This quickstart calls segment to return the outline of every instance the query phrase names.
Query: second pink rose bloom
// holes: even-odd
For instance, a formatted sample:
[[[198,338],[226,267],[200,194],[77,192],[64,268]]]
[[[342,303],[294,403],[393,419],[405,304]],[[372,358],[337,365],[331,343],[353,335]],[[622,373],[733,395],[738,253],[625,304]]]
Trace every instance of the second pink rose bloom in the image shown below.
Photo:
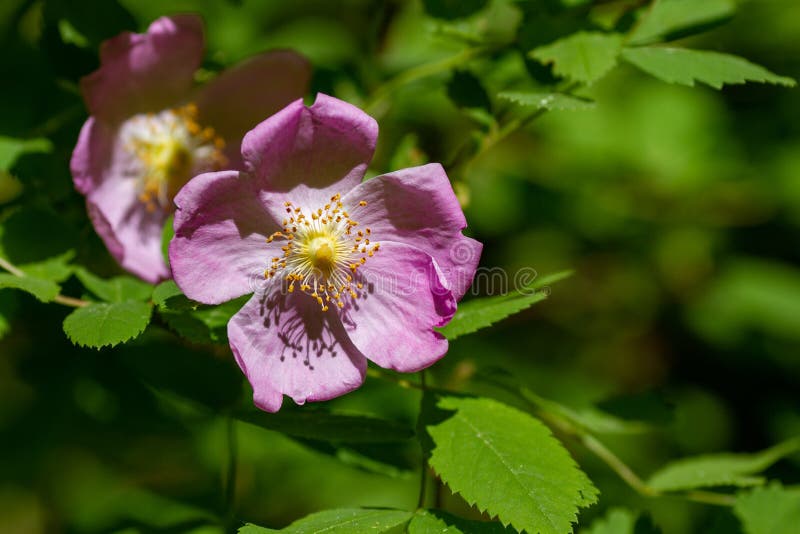
[[[173,198],[179,189],[194,176],[205,172],[229,169],[242,169],[240,146],[243,135],[261,121],[306,93],[310,77],[310,66],[304,58],[291,51],[272,51],[251,58],[221,73],[209,83],[198,88],[193,79],[204,55],[203,21],[193,14],[159,18],[142,34],[124,33],[102,44],[100,54],[101,68],[82,79],[81,87],[90,115],[83,127],[71,161],[71,168],[76,189],[86,196],[87,208],[95,229],[117,261],[128,271],[152,283],[172,276],[162,254],[161,237],[164,223],[173,210]]]

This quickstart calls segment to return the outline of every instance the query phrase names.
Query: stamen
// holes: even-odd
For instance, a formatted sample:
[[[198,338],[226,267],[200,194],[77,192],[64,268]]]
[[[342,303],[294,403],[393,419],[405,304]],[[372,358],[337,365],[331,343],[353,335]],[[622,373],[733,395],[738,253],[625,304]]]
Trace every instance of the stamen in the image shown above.
[[[364,286],[362,282],[355,282],[356,273],[377,250],[378,243],[373,244],[365,237],[371,234],[371,229],[353,231],[358,224],[344,208],[340,193],[330,197],[330,202],[314,209],[307,209],[295,205],[290,201],[285,201],[284,206],[290,218],[282,220],[283,229],[266,238],[267,243],[271,243],[276,239],[283,239],[282,255],[271,259],[270,267],[265,271],[265,279],[270,280],[280,275],[286,284],[287,292],[292,293],[297,289],[315,299],[323,311],[328,311],[330,302],[336,305],[336,309],[344,309],[347,298],[358,299]],[[358,206],[365,206],[367,201],[359,201]]]
[[[134,155],[140,167],[133,173],[141,181],[139,200],[146,205],[147,210],[153,212],[157,210],[171,211],[173,198],[177,192],[191,177],[204,172],[223,169],[227,162],[222,152],[225,146],[224,140],[218,136],[212,128],[200,126],[197,122],[198,108],[191,103],[181,107],[160,112],[137,115],[123,124],[121,135],[126,149]]]

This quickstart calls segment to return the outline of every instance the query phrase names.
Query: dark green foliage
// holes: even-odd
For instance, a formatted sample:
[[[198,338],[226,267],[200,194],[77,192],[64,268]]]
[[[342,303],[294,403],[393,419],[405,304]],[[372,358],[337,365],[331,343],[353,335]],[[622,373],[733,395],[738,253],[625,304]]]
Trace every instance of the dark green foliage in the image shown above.
[[[454,0],[321,2],[6,0],[0,11],[0,261],[0,532],[407,533],[653,534],[660,532],[794,534],[800,521],[798,445],[800,414],[800,277],[797,239],[800,222],[800,107],[795,91],[800,11],[794,1],[738,2],[731,0]],[[86,113],[79,81],[98,66],[101,42],[124,31],[143,31],[157,16],[196,11],[206,20],[207,48],[197,86],[239,60],[268,49],[294,48],[307,56],[315,73],[306,103],[320,90],[363,108],[377,119],[381,134],[367,176],[442,161],[465,211],[469,234],[484,243],[481,271],[451,322],[438,330],[451,341],[448,355],[421,374],[407,376],[370,364],[363,387],[337,400],[297,407],[288,398],[274,415],[253,408],[252,392],[227,343],[227,323],[251,295],[212,307],[191,300],[171,281],[150,285],[121,270],[96,235],[70,177],[69,160]],[[165,258],[173,235],[170,217],[161,236]]]

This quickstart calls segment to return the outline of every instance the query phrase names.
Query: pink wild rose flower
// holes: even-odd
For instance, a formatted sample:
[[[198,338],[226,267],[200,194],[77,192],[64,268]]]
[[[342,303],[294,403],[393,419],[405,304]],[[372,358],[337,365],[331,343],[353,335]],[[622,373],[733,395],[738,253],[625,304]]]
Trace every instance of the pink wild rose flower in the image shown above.
[[[433,328],[446,325],[473,279],[483,245],[461,234],[467,223],[442,166],[431,164],[390,173],[362,182],[375,147],[378,129],[375,119],[346,103],[320,93],[310,108],[298,100],[254,128],[243,138],[242,153],[245,171],[210,172],[194,178],[176,195],[175,237],[169,251],[175,281],[189,298],[208,304],[217,304],[252,292],[253,296],[228,323],[229,341],[236,360],[253,387],[255,405],[273,413],[280,408],[284,393],[298,403],[327,400],[356,389],[363,383],[368,359],[382,367],[410,373],[428,367],[447,353],[447,340]]]
[[[260,120],[279,110],[305,93],[310,77],[310,67],[304,58],[290,51],[275,51],[261,54],[225,71],[200,89],[194,88],[194,75],[204,56],[203,21],[196,15],[179,15],[156,19],[144,34],[124,33],[103,43],[100,50],[101,68],[81,80],[81,87],[90,115],[82,129],[70,163],[76,189],[86,196],[88,213],[97,232],[122,267],[147,281],[154,282],[170,277],[170,272],[161,252],[161,238],[164,222],[173,210],[173,196],[193,176],[209,171],[241,168],[240,147],[242,136]]]

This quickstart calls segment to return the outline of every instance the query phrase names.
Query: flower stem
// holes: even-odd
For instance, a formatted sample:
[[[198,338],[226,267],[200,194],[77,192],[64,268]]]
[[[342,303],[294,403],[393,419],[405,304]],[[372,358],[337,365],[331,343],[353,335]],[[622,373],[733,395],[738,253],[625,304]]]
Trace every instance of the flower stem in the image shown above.
[[[517,395],[528,403],[545,423],[563,433],[576,439],[586,448],[613,470],[626,484],[639,494],[646,497],[673,497],[695,502],[720,506],[733,506],[735,502],[735,497],[725,494],[703,491],[689,491],[682,493],[664,493],[647,485],[639,475],[595,436],[579,424],[576,424],[563,414],[547,408],[551,402],[536,402],[539,397],[534,394],[522,394],[514,388],[510,388],[493,380],[490,382]]]
[[[607,465],[630,487],[640,495],[651,498],[662,497],[681,498],[693,502],[721,506],[733,506],[736,498],[731,495],[707,491],[689,491],[681,493],[664,493],[647,485],[639,475],[595,436],[579,424],[576,424],[563,414],[548,408],[551,401],[536,401],[539,397],[531,393],[525,394],[501,382],[484,378],[489,382],[517,396],[529,404],[538,417],[552,428],[579,441],[587,449]],[[458,394],[458,392],[428,387],[423,380],[418,384],[377,370],[369,369],[368,375],[391,381],[406,389],[416,389],[447,394]]]
[[[90,303],[84,300],[59,294],[53,299],[54,302],[71,307],[83,307],[89,305]],[[3,268],[11,274],[18,277],[23,277],[27,276],[25,273],[11,263],[0,257],[0,268]]]
[[[450,69],[490,51],[490,47],[480,46],[467,49],[453,56],[437,61],[425,64],[406,70],[378,87],[366,101],[363,108],[370,115],[381,115],[383,110],[379,106],[386,97],[399,88],[406,84]]]
[[[6,260],[0,257],[0,266],[11,274],[18,277],[22,277],[26,276],[25,273],[20,270],[15,266]]]

